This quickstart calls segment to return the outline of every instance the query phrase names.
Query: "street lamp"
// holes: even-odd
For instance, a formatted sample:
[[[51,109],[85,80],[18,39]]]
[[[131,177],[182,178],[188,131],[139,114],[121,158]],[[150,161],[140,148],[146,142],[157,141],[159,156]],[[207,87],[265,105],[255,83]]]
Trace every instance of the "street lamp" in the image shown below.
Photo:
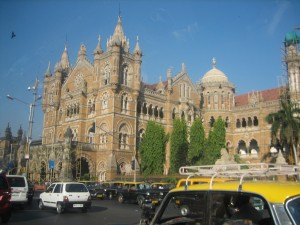
[[[36,101],[40,100],[42,98],[41,96],[37,96],[37,91],[39,82],[40,81],[36,79],[33,85],[28,87],[28,91],[33,91],[33,100],[31,104],[29,104],[29,123],[28,127],[27,140],[27,150],[28,152],[27,157],[25,154],[26,164],[26,177],[28,177],[28,164],[30,153],[30,147],[32,140],[32,133],[34,114],[34,109],[36,105]],[[15,97],[13,97],[9,95],[7,95],[7,98],[11,100],[16,100],[24,104],[28,105],[26,102]]]

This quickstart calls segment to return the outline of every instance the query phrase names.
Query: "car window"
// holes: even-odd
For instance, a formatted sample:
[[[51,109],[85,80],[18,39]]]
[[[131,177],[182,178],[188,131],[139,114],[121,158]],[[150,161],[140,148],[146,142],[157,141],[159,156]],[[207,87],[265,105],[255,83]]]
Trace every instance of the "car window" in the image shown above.
[[[293,218],[296,224],[300,224],[300,197],[299,197],[291,199],[287,203],[287,208],[289,212]]]
[[[229,224],[233,224],[237,221],[251,221],[251,224],[266,224],[270,225],[274,224],[268,205],[264,199],[260,196],[245,193],[231,192],[219,192],[211,192],[210,210],[211,216],[211,224],[222,224],[226,223]]]
[[[167,204],[163,210],[163,212],[158,220],[158,224],[176,224],[180,223],[185,224],[205,224],[206,218],[206,192],[199,192],[201,193],[193,192],[181,192],[180,195],[170,195],[168,199],[166,199]]]
[[[74,184],[66,184],[66,192],[88,192],[88,191],[85,185],[84,185],[80,183],[76,184],[72,183]]]
[[[62,191],[62,184],[57,184],[54,189],[53,193],[61,193]]]
[[[48,187],[46,192],[51,193],[52,193],[53,190],[56,184],[53,184]]]
[[[25,187],[25,179],[22,177],[7,177],[9,184],[11,187]]]
[[[3,176],[0,176],[0,189],[7,189],[8,188],[8,184],[6,180]]]

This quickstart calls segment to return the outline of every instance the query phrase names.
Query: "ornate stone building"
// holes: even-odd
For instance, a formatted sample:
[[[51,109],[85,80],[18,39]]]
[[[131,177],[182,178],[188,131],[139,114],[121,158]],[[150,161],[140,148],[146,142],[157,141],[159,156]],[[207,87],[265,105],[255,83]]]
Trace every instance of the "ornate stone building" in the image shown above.
[[[128,176],[132,175],[131,163],[135,155],[139,162],[139,156],[138,143],[142,137],[148,121],[155,121],[165,127],[166,134],[171,132],[174,118],[185,118],[189,127],[197,117],[201,118],[207,133],[215,120],[219,117],[223,118],[226,123],[226,130],[227,149],[230,155],[238,154],[246,161],[253,162],[269,160],[271,145],[270,125],[265,121],[265,117],[271,112],[279,111],[279,101],[282,87],[235,96],[235,86],[221,70],[217,69],[216,58],[212,62],[212,68],[197,83],[193,84],[183,63],[180,73],[172,74],[171,69],[167,70],[165,81],[161,81],[156,84],[150,85],[141,81],[142,52],[138,38],[131,53],[129,46],[129,42],[124,33],[119,17],[113,34],[106,44],[106,52],[101,48],[100,37],[93,52],[93,62],[88,61],[86,48],[84,44],[80,46],[76,63],[71,67],[69,60],[67,46],[63,51],[61,59],[55,66],[53,75],[49,66],[44,78],[43,110],[44,114],[44,123],[42,145],[32,146],[30,152],[29,166],[28,170],[30,179],[65,178],[78,178],[86,173],[100,181],[111,179],[121,175]],[[285,60],[288,68],[289,86],[294,98],[298,98],[300,85],[298,40],[296,35],[296,39],[286,37],[285,45],[286,53]],[[170,166],[170,150],[167,144],[166,155],[165,174]]]

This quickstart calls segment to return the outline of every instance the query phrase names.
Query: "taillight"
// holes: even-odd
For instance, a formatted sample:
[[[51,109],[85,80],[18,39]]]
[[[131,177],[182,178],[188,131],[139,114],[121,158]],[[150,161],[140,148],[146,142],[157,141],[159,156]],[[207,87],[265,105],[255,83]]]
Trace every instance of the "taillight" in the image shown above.
[[[63,196],[63,202],[69,202],[68,196]]]

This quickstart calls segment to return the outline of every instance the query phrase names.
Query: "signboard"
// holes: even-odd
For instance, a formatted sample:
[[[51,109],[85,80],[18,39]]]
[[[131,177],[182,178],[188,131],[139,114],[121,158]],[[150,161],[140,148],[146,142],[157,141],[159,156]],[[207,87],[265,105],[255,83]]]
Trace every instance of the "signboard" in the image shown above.
[[[49,160],[49,167],[50,169],[54,169],[55,161],[53,160]]]

